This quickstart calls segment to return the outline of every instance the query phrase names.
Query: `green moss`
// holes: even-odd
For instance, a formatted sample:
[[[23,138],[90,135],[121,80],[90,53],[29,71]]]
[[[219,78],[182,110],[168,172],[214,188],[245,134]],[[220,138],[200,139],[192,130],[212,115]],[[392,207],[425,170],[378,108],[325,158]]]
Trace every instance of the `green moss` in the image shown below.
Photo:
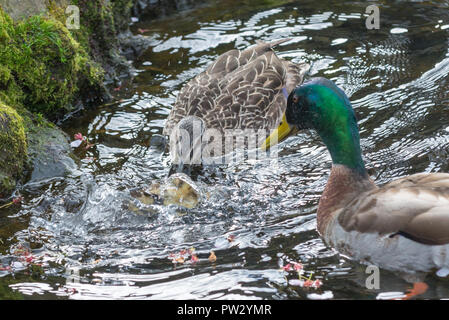
[[[116,33],[127,30],[133,0],[74,0],[69,2],[80,7],[80,17],[81,25],[79,30],[67,30],[65,24],[67,16],[59,1],[48,0],[48,12],[44,15],[32,16],[23,20],[13,21],[0,6],[0,166],[0,197],[15,189],[17,179],[22,178],[24,170],[30,162],[26,161],[27,157],[27,141],[29,146],[29,158],[32,159],[41,145],[39,138],[41,132],[51,131],[51,124],[47,119],[54,120],[71,111],[78,102],[98,104],[108,95],[103,84],[107,73],[109,81],[116,78],[116,70],[127,69],[126,60],[121,56]]]
[[[76,29],[70,30],[73,36],[88,52],[92,58],[103,66],[109,62],[113,62],[117,59],[116,57],[119,47],[117,36],[119,32],[127,31],[131,15],[131,9],[135,0],[72,0],[71,4],[76,5],[80,10],[80,29]],[[64,9],[59,6],[54,0],[49,0],[48,8],[50,15],[59,21],[65,23],[67,16]]]
[[[0,27],[1,25],[0,32],[0,40],[3,41],[8,41],[10,38],[9,34],[14,33],[13,23],[11,18],[7,15],[3,14],[3,9],[2,12],[0,14]]]
[[[18,86],[12,74],[10,69],[6,66],[0,64],[0,100],[5,102],[6,104],[14,106],[19,106],[23,100],[24,96],[22,89]]]
[[[24,125],[22,117],[12,108],[0,102],[0,175],[0,195],[5,195],[14,189],[16,183],[15,181],[20,178],[26,165],[27,155],[27,145]]]
[[[72,3],[80,8],[80,21],[82,21],[79,30],[73,30],[74,35],[84,46],[89,48],[91,56],[97,61],[102,62],[108,55],[108,53],[116,43],[116,33],[113,16],[110,6],[105,0],[98,0],[94,1],[88,0],[74,0]]]
[[[125,31],[128,29],[129,22],[131,17],[131,9],[133,6],[134,1],[132,0],[112,0],[112,9],[114,20],[116,30],[120,32]]]
[[[72,105],[78,94],[81,87],[86,88],[90,86],[96,90],[100,90],[103,78],[103,72],[100,66],[90,59],[87,52],[72,36],[65,26],[58,20],[41,16],[33,16],[25,20],[15,23],[0,9],[0,39],[0,86],[6,88],[5,92],[0,98],[7,103],[14,106],[21,104],[31,111],[39,112],[52,119],[70,110]]]
[[[127,73],[129,68],[125,58],[120,55],[120,50],[117,36],[119,31],[124,31],[129,23],[130,11],[132,4],[132,0],[118,0],[114,1],[98,0],[73,0],[72,3],[80,8],[80,21],[82,21],[79,30],[71,30],[75,39],[84,47],[88,48],[90,57],[101,65],[105,71],[106,75],[106,82],[110,83],[114,79],[118,78],[117,74]]]

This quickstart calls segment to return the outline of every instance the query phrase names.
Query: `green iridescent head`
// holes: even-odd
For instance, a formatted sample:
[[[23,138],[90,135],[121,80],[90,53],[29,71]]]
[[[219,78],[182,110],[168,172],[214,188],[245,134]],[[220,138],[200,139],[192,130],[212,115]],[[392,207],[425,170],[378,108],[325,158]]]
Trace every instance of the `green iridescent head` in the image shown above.
[[[333,82],[324,78],[314,78],[293,90],[288,98],[286,113],[286,119],[289,125],[298,127],[298,129],[315,129],[326,145],[331,155],[334,164],[339,164],[344,165],[363,174],[366,172],[361,154],[357,121],[349,99],[342,90],[337,87]]]

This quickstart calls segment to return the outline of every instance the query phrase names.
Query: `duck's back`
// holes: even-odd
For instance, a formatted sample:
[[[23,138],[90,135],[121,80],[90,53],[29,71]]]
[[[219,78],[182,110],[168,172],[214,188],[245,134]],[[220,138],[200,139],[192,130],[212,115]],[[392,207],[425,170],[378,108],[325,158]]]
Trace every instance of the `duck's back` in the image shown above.
[[[281,119],[286,107],[286,98],[285,94],[301,83],[304,75],[308,69],[308,65],[298,65],[281,59],[271,50],[274,46],[287,40],[282,40],[271,43],[260,43],[243,51],[235,50],[228,51],[222,55],[203,72],[191,80],[183,87],[167,120],[164,130],[164,135],[169,135],[176,124],[184,117],[192,115],[202,118],[205,122],[207,127],[217,129],[222,132],[226,129],[271,129],[277,126]]]

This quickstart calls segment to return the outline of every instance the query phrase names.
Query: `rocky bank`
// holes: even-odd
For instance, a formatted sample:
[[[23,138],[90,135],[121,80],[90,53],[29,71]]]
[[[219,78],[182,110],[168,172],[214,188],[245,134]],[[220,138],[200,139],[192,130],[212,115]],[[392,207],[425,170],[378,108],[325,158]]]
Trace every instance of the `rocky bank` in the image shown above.
[[[137,57],[146,47],[146,37],[139,35],[133,35],[128,28],[132,17],[145,15],[151,19],[194,5],[194,1],[184,0],[0,0],[0,199],[7,199],[21,184],[40,181],[63,175],[74,166],[68,137],[54,123],[71,116],[78,110],[101,104],[111,99],[108,88],[120,86],[122,79],[129,78],[132,73],[132,67],[129,60]],[[66,10],[69,5],[79,8],[79,28],[72,28],[74,10]]]

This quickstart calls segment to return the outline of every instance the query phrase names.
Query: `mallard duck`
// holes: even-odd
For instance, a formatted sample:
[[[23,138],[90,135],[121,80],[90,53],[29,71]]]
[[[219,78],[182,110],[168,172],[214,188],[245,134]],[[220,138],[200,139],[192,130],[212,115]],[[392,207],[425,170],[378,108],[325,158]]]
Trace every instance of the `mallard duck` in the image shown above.
[[[332,81],[322,78],[314,78],[293,90],[288,99],[286,111],[286,120],[288,125],[300,129],[313,129],[318,133],[330,153],[332,160],[332,169],[326,186],[319,202],[317,213],[317,229],[326,243],[344,254],[360,261],[403,274],[416,275],[436,270],[438,275],[447,277],[449,265],[449,173],[419,173],[395,180],[379,188],[368,175],[361,154],[357,121],[349,99]],[[279,134],[275,129],[273,136]]]
[[[283,39],[270,43],[258,42],[256,45],[244,50],[231,50],[221,55],[203,72],[188,82],[181,90],[166,122],[163,132],[164,136],[169,136],[171,159],[173,163],[181,167],[188,161],[197,161],[198,157],[194,159],[193,150],[200,151],[206,147],[213,150],[213,156],[220,156],[234,148],[222,148],[222,141],[216,138],[204,137],[207,130],[224,136],[229,129],[247,129],[264,130],[268,133],[263,138],[267,137],[270,131],[276,128],[281,121],[286,108],[287,95],[297,86],[302,83],[304,75],[309,69],[309,64],[296,64],[279,58],[272,48],[290,39]],[[188,133],[187,140],[182,140],[181,130]]]

